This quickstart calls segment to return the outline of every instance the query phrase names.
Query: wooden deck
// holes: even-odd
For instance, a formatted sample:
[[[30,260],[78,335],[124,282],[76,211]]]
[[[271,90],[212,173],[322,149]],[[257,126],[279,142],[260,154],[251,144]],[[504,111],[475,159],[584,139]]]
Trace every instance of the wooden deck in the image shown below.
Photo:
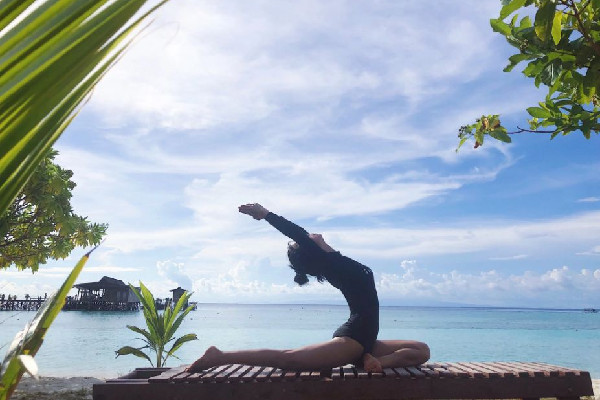
[[[450,363],[430,363],[415,367],[387,369],[383,373],[371,374],[350,366],[339,367],[328,371],[288,371],[267,367],[253,367],[239,364],[221,366],[199,373],[187,374],[182,367],[164,370],[138,369],[124,377],[93,385],[93,400],[151,400],[234,399],[289,400],[418,399],[535,399],[550,397],[567,400],[593,395],[592,382],[588,372],[541,363],[527,362],[454,362]]]

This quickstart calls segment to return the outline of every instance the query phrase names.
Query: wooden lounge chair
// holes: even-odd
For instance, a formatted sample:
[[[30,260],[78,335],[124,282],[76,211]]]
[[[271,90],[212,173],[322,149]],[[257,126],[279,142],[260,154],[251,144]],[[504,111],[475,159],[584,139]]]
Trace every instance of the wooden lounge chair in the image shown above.
[[[170,369],[137,369],[126,376],[93,385],[93,400],[181,400],[204,399],[208,400],[227,399],[243,400],[250,399],[291,400],[413,399],[510,399],[520,398],[529,400],[550,397],[565,400],[579,399],[583,396],[593,396],[592,382],[588,372],[535,362],[453,362],[449,363],[430,363],[415,367],[385,369],[383,373],[371,374],[350,366],[339,367],[328,371],[288,371],[267,367],[254,367],[235,364],[216,367],[200,373],[185,373],[184,366]]]

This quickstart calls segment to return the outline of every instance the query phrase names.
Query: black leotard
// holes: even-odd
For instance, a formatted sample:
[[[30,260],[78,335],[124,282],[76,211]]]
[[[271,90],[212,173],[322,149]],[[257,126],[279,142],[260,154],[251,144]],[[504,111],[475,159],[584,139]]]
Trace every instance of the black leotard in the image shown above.
[[[350,318],[334,332],[333,337],[347,336],[359,342],[363,347],[365,353],[371,353],[379,331],[379,304],[373,276],[371,269],[348,257],[342,255],[338,252],[327,252],[322,249],[311,239],[303,228],[274,213],[269,213],[265,218],[270,224],[286,236],[292,239],[305,250],[310,252],[322,262],[318,263],[323,265],[323,274],[329,283],[340,290],[346,299],[350,310]]]

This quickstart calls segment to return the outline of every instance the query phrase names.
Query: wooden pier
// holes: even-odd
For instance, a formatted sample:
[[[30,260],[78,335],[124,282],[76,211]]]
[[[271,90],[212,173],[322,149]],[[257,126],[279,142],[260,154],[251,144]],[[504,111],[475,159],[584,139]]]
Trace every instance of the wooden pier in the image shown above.
[[[13,299],[9,300],[5,299],[4,300],[0,299],[0,311],[37,311],[45,299],[40,297],[36,299]]]
[[[140,302],[128,302],[93,300],[83,300],[67,299],[63,307],[63,311],[136,311],[140,310]]]
[[[68,296],[63,307],[63,311],[136,311],[141,310],[141,305],[138,298],[128,285],[122,281],[111,277],[104,276],[100,281],[75,284],[72,288],[77,289],[77,294],[73,296]],[[37,311],[45,300],[47,296],[35,298],[25,294],[25,299],[18,300],[15,296],[0,294],[0,311]],[[172,307],[183,294],[186,291],[180,287],[172,290],[174,296],[170,299],[156,299],[156,308],[161,311],[167,307]]]
[[[136,311],[140,310],[140,303],[124,302],[116,302],[96,300],[78,300],[70,298],[66,300],[63,311]],[[0,300],[0,311],[37,311],[45,300],[44,298],[37,298],[35,299],[22,299]]]

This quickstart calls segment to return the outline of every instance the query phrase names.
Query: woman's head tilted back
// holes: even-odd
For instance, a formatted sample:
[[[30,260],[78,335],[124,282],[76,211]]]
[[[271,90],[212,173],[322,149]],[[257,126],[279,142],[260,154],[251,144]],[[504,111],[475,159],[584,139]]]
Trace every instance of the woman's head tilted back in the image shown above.
[[[294,280],[298,285],[302,286],[309,282],[308,275],[315,276],[320,283],[326,280],[323,274],[321,263],[322,261],[308,250],[293,242],[288,245],[288,258],[290,262],[290,266],[296,273]]]

